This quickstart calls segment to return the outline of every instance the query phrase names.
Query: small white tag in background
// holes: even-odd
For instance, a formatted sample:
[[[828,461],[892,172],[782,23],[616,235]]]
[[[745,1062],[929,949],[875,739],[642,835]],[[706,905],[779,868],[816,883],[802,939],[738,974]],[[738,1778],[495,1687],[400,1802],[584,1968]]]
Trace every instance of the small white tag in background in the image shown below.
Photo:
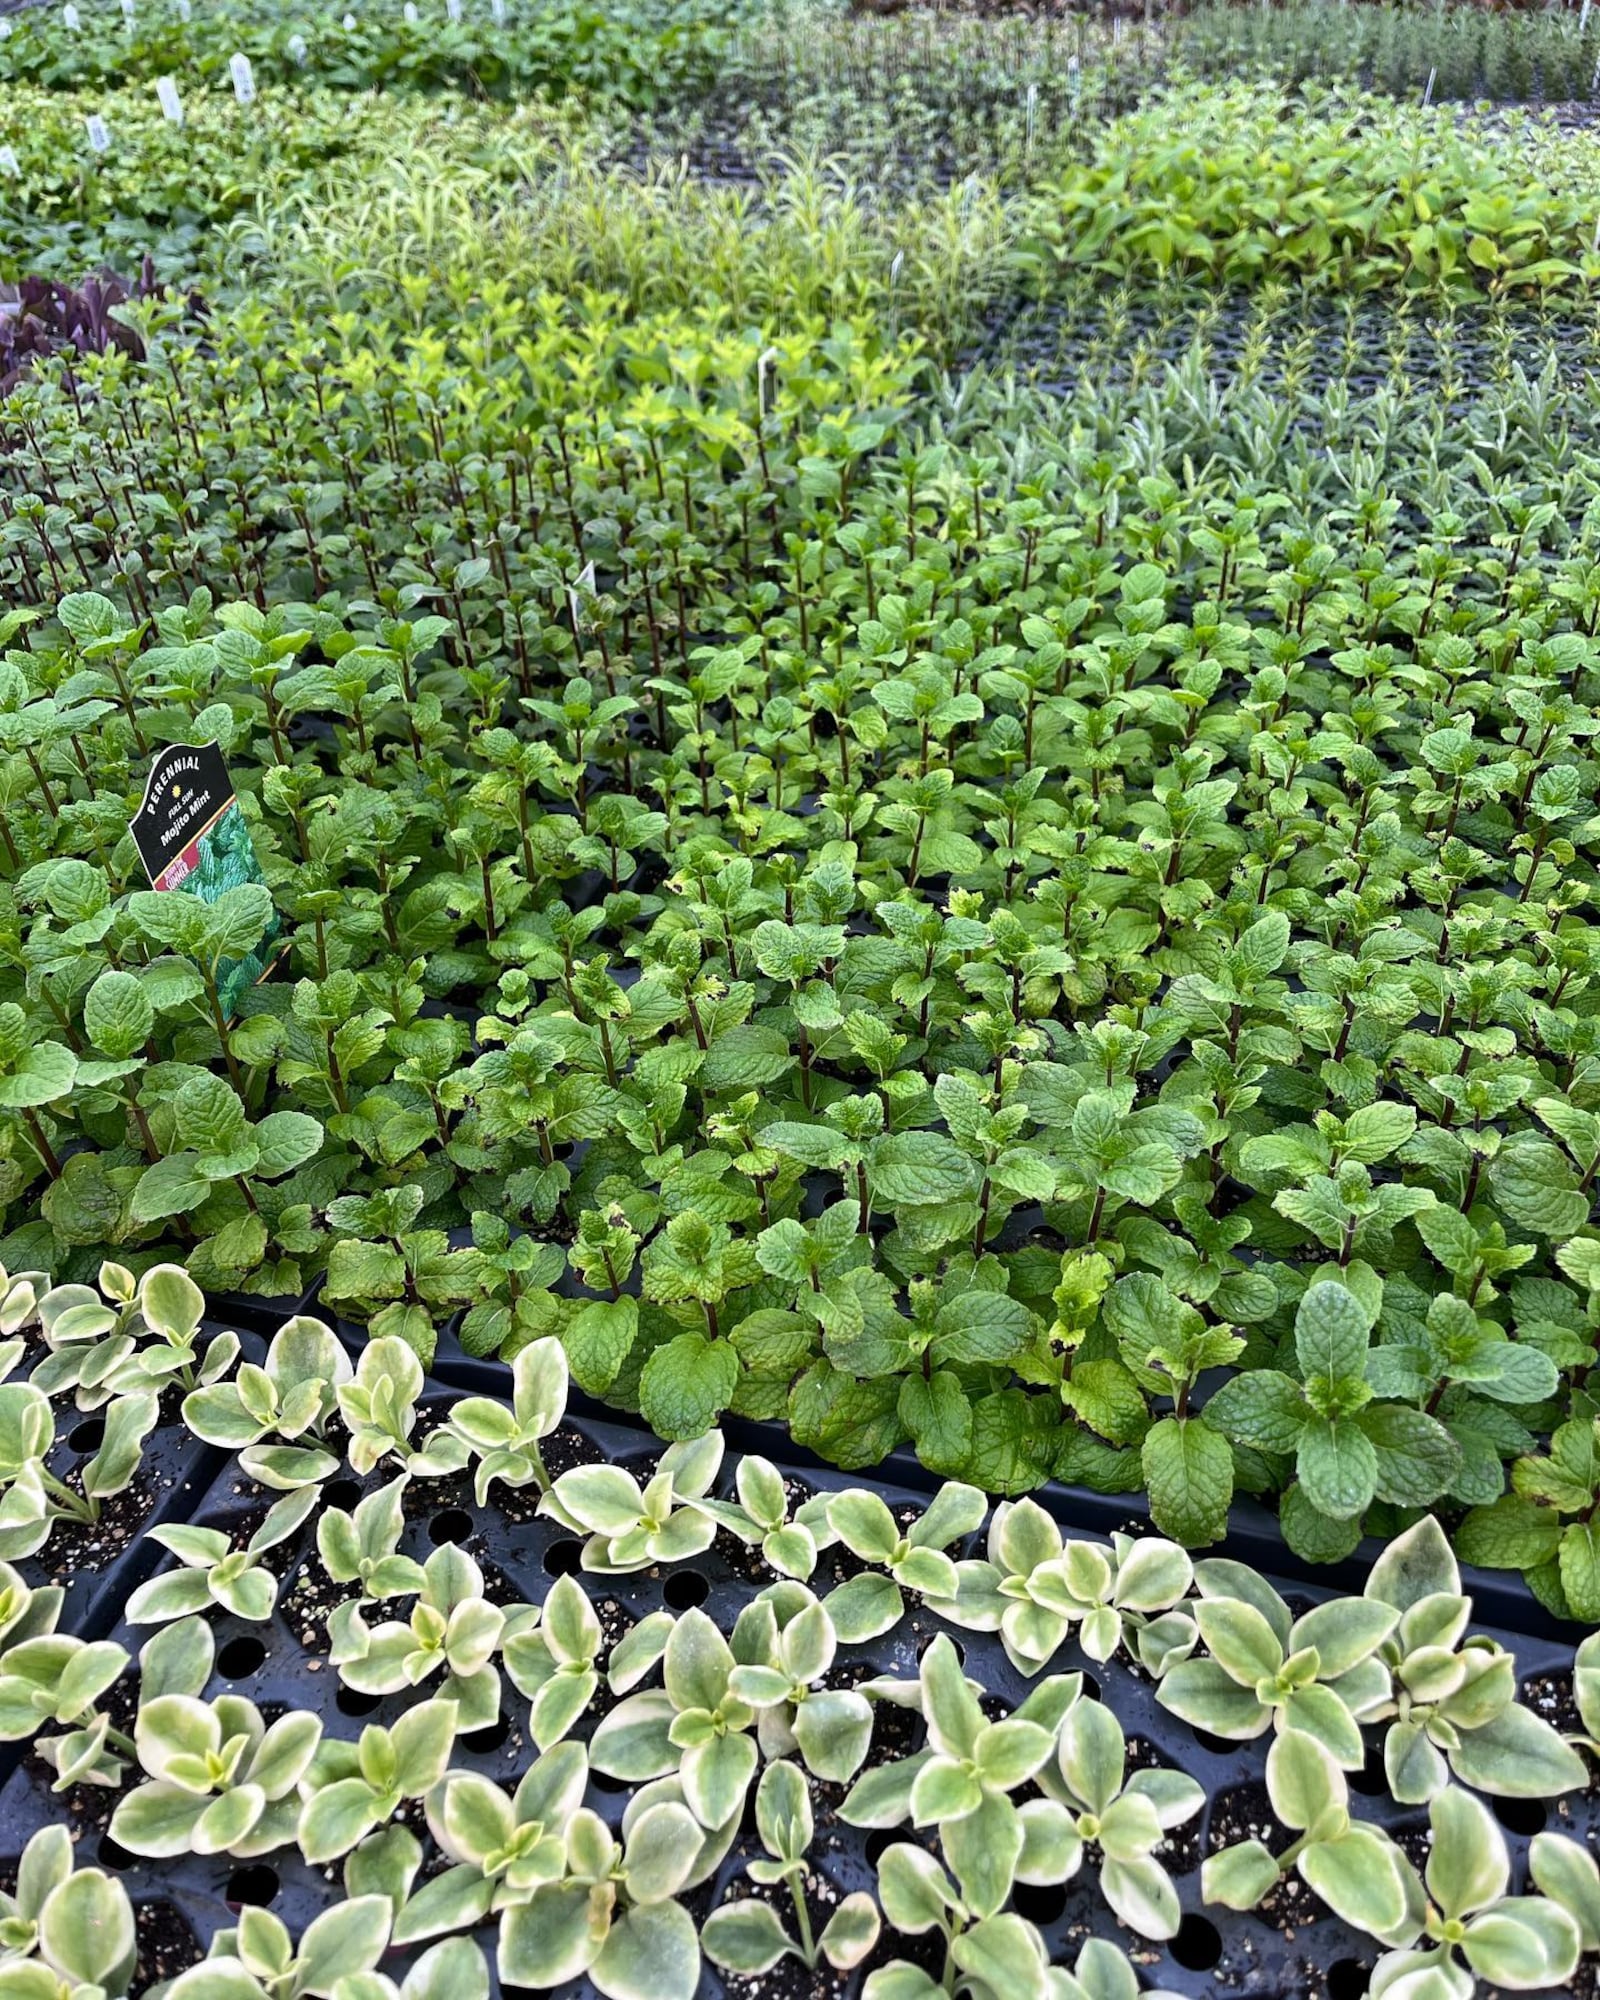
[[[20,178],[20,162],[13,146],[6,144],[0,146],[0,171],[12,178]]]
[[[229,58],[229,68],[236,99],[243,107],[255,102],[256,92],[252,66],[248,57],[236,52]]]
[[[305,38],[298,33],[291,36],[286,45],[288,56],[298,65],[303,65],[307,59],[308,47]]]
[[[408,26],[416,26],[419,20],[419,15],[415,0],[406,0],[403,9],[403,18]]]
[[[580,589],[593,593],[596,580],[595,562],[591,560],[578,577],[576,587],[568,585],[567,590],[570,616],[574,635],[579,636],[583,624],[582,611],[578,593]]]
[[[490,0],[491,17],[496,27],[504,27],[506,19],[506,13],[504,0]]]
[[[171,125],[180,126],[184,124],[184,113],[181,99],[175,79],[168,74],[156,79],[156,91],[163,116]]]
[[[446,0],[446,8],[449,19],[452,23],[459,24],[462,18],[462,0]]]
[[[353,32],[357,25],[357,19],[353,13],[348,12],[343,16],[342,25],[345,32]]]
[[[81,16],[77,7],[72,0],[67,0],[62,9],[62,19],[65,26],[70,32],[77,32],[81,26]]]
[[[90,114],[85,121],[86,132],[91,149],[98,154],[103,154],[109,151],[112,143],[110,130],[104,118],[99,114]]]
[[[121,12],[125,26],[130,29],[134,27],[136,20],[136,9],[135,0],[121,0]]]

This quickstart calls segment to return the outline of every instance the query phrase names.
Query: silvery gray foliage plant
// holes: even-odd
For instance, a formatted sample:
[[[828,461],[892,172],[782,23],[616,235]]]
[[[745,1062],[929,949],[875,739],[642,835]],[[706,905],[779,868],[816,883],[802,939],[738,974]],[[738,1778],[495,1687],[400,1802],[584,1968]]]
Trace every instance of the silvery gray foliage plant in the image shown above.
[[[1515,1657],[1487,1636],[1468,1634],[1472,1600],[1461,1590],[1459,1569],[1442,1527],[1430,1515],[1391,1542],[1372,1567],[1364,1596],[1399,1611],[1399,1620],[1378,1651],[1391,1676],[1391,1696],[1372,1711],[1370,1720],[1388,1724],[1384,1737],[1385,1769],[1391,1795],[1400,1803],[1421,1804],[1439,1795],[1453,1778],[1496,1796],[1543,1798],[1574,1790],[1587,1780],[1582,1760],[1549,1723],[1518,1702]],[[1580,1647],[1575,1668],[1581,1700],[1584,1647]]]
[[[788,1887],[794,1918],[794,1935],[786,1928],[780,1913],[769,1903],[749,1899],[724,1902],[708,1918],[701,1936],[706,1955],[725,1970],[749,1976],[766,1972],[785,1955],[793,1955],[813,1971],[824,1958],[835,1971],[848,1972],[871,1952],[881,1930],[877,1906],[866,1892],[856,1891],[840,1900],[819,1934],[815,1933],[807,1897],[807,1853],[814,1835],[814,1819],[806,1777],[793,1763],[781,1759],[766,1766],[756,1792],[756,1826],[766,1857],[749,1861],[746,1872],[756,1884]]]
[[[1135,2000],[1134,1968],[1108,1939],[1085,1940],[1072,1966],[1053,1964],[1014,1892],[1085,1876],[1127,1930],[1155,1944],[1176,1936],[1182,1914],[1165,1844],[1201,1810],[1202,1788],[1180,1770],[1131,1769],[1121,1721],[1070,1663],[1126,1657],[1173,1713],[1226,1739],[1264,1743],[1268,1798],[1288,1843],[1245,1840],[1207,1858],[1200,1879],[1207,1902],[1248,1911],[1290,1870],[1382,1948],[1372,1989],[1395,2000],[1468,2000],[1477,1981],[1508,1991],[1561,1985],[1600,1943],[1600,1869],[1582,1846],[1553,1832],[1532,1842],[1527,1885],[1512,1884],[1503,1836],[1475,1793],[1548,1797],[1579,1785],[1600,1737],[1600,1649],[1586,1641],[1574,1659],[1581,1732],[1570,1741],[1519,1704],[1513,1656],[1470,1630],[1471,1605],[1445,1535],[1425,1516],[1375,1561],[1362,1596],[1330,1598],[1297,1615],[1260,1575],[1153,1535],[1069,1538],[1034,1500],[989,1505],[977,1488],[953,1481],[913,1515],[860,1487],[795,1497],[778,1467],[751,1457],[725,1473],[719,1432],[668,1445],[647,1476],[604,1463],[548,1477],[541,1447],[566,1410],[567,1356],[548,1336],[520,1349],[510,1403],[461,1398],[441,1425],[421,1415],[421,1368],[397,1336],[372,1340],[354,1365],[318,1321],[286,1323],[257,1367],[208,1344],[183,1399],[196,1432],[237,1452],[239,1472],[274,1497],[247,1535],[179,1522],[153,1531],[175,1561],[131,1593],[128,1619],[157,1628],[138,1652],[58,1630],[64,1593],[0,1566],[0,1739],[33,1741],[59,1789],[89,1783],[113,1792],[112,1837],[148,1860],[299,1852],[314,1868],[342,1868],[345,1898],[294,1938],[271,1913],[249,1909],[168,1992],[193,2000],[487,2000],[489,1961],[463,1933],[489,1923],[501,1982],[543,1988],[585,1975],[608,2000],[693,2000],[704,1956],[730,1974],[764,1978],[783,1960],[864,1977],[864,2000],[934,2000],[954,1989],[983,2000]],[[122,2000],[132,1978],[122,1886],[96,1869],[74,1869],[54,1832],[33,1841],[0,1916],[0,2000]],[[329,1616],[330,1668],[348,1686],[404,1705],[348,1739],[303,1710],[276,1715],[213,1685],[217,1618],[271,1619],[287,1550],[312,1546],[342,1597]],[[154,1391],[117,1389],[147,1352],[149,1380],[179,1380],[199,1322],[182,1271],[135,1283],[108,1266],[98,1296],[60,1299],[23,1277],[0,1303],[23,1324],[43,1301],[65,1396],[90,1396],[107,1414]],[[469,1471],[482,1506],[501,1488],[536,1488],[540,1513],[583,1540],[580,1571],[555,1579],[539,1605],[504,1603],[464,1547],[407,1552],[412,1483]],[[702,1554],[720,1528],[743,1540],[771,1576],[722,1624],[700,1609],[650,1611],[614,1634],[597,1613],[592,1578],[660,1571]],[[817,1901],[817,1787],[844,1787],[843,1820],[891,1833],[873,1892]],[[0,1386],[24,1438],[0,1512],[26,1541],[54,1502],[38,1470],[53,1430],[50,1397],[28,1383]],[[1352,1809],[1348,1778],[1379,1741],[1393,1798],[1429,1808],[1433,1844],[1424,1866]],[[511,1789],[462,1762],[461,1739],[499,1714],[504,1679],[525,1699],[534,1760]],[[899,1627],[909,1607],[930,1628],[914,1675],[840,1679],[842,1653]],[[1017,1706],[997,1714],[943,1626],[994,1634],[1026,1686]],[[869,1764],[875,1716],[885,1706],[917,1711],[927,1742],[910,1756]],[[718,1877],[750,1809],[759,1846],[697,1930],[684,1897]],[[344,1426],[346,1459],[367,1488],[348,1508],[324,1504]],[[629,1788],[616,1831],[585,1805],[595,1772]],[[811,1587],[830,1548],[863,1566],[831,1590]],[[138,1703],[126,1730],[112,1723],[113,1692],[126,1676]],[[933,1934],[933,1953],[896,1954],[893,1940]],[[444,1868],[424,1869],[423,1824]]]
[[[32,1373],[31,1382],[51,1397],[71,1390],[78,1409],[95,1410],[117,1395],[175,1383],[187,1391],[218,1381],[233,1367],[241,1348],[237,1334],[225,1330],[211,1335],[201,1352],[198,1340],[206,1303],[201,1289],[179,1264],[156,1264],[137,1279],[124,1266],[108,1261],[100,1266],[97,1289],[80,1283],[53,1286],[37,1299],[36,1315],[49,1352]]]
[[[496,1479],[514,1489],[536,1484],[543,1492],[550,1484],[540,1451],[540,1442],[557,1428],[565,1411],[569,1379],[567,1357],[559,1340],[549,1337],[531,1342],[517,1353],[511,1364],[512,1390],[510,1404],[482,1396],[459,1399],[450,1412],[450,1428],[476,1458],[474,1493],[479,1507],[483,1505]]]
[[[1117,1536],[1110,1545],[1064,1539],[1057,1523],[1037,1502],[1026,1499],[997,1506],[991,1519],[985,1556],[957,1563],[954,1589],[946,1600],[930,1592],[939,1611],[953,1622],[979,1632],[998,1632],[1009,1657],[1022,1673],[1039,1672],[1073,1636],[1090,1659],[1106,1661],[1124,1640],[1137,1647],[1148,1665],[1163,1665],[1193,1645],[1193,1627],[1167,1617],[1190,1590],[1195,1568],[1186,1552],[1166,1539]]]
[[[942,1604],[954,1598],[959,1586],[960,1570],[945,1551],[977,1530],[987,1511],[987,1499],[978,1489],[958,1482],[947,1482],[926,1509],[903,1530],[879,1495],[857,1487],[828,1497],[826,1515],[831,1536],[870,1567],[829,1594],[828,1609],[837,1634],[847,1643],[862,1643],[891,1629],[903,1613],[905,1589]]]
[[[691,1505],[712,1516],[716,1523],[760,1551],[763,1560],[776,1572],[803,1581],[812,1575],[820,1550],[832,1545],[839,1535],[830,1518],[831,1496],[825,1493],[810,1495],[791,1513],[782,1473],[768,1459],[746,1453],[735,1468],[736,1502],[704,1496],[691,1500]]]
[[[820,1603],[802,1584],[785,1581],[770,1587],[738,1614],[729,1640],[735,1663],[729,1678],[730,1691],[757,1711],[757,1741],[768,1760],[798,1754],[812,1776],[842,1783],[852,1778],[866,1755],[872,1728],[872,1705],[862,1690],[824,1685],[835,1663],[838,1642],[829,1607],[835,1598]]]
[[[106,2000],[123,2000],[137,1971],[137,1943],[134,1912],[124,1885],[99,1867],[76,1867],[73,1842],[64,1824],[41,1828],[28,1840],[18,1863],[14,1893],[0,1895],[0,2000],[59,2000],[59,1995],[95,1994]]]
[[[264,1486],[289,1490],[330,1478],[341,1461],[327,1445],[327,1424],[338,1409],[338,1390],[353,1377],[353,1366],[339,1341],[325,1325],[309,1316],[289,1319],[273,1337],[262,1364],[241,1362],[231,1379],[208,1382],[185,1397],[182,1414],[190,1429],[209,1442],[237,1452],[241,1469]]]
[[[466,1732],[489,1725],[500,1712],[500,1680],[493,1662],[507,1640],[535,1624],[538,1613],[526,1604],[506,1610],[485,1599],[483,1570],[465,1550],[448,1543],[434,1550],[423,1565],[410,1618],[367,1623],[356,1600],[345,1600],[328,1619],[331,1660],[345,1685],[368,1694],[394,1694],[444,1675],[434,1692],[458,1708],[457,1729]]]
[[[579,1466],[559,1476],[541,1502],[541,1511],[585,1539],[582,1556],[583,1569],[598,1573],[622,1574],[658,1563],[686,1560],[706,1550],[715,1538],[717,1521],[696,1504],[708,1494],[722,1463],[724,1444],[720,1432],[711,1432],[696,1440],[670,1445],[644,1488],[622,1466],[602,1464]]]

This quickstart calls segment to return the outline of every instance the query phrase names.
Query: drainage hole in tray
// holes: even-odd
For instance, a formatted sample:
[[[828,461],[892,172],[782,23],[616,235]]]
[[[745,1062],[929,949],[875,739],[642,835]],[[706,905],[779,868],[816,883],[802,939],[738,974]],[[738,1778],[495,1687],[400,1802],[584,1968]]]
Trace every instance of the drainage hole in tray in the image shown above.
[[[267,1649],[261,1640],[253,1634],[241,1634],[227,1641],[218,1652],[216,1659],[216,1669],[224,1680],[236,1681],[254,1674],[267,1658]]]
[[[704,1603],[709,1593],[709,1581],[698,1571],[691,1569],[681,1569],[673,1572],[665,1582],[663,1594],[667,1606],[674,1611],[680,1612],[697,1607]]]
[[[277,1872],[266,1864],[252,1863],[235,1870],[229,1878],[224,1891],[224,1898],[229,1904],[265,1907],[275,1899],[280,1885]]]
[[[368,1716],[380,1706],[382,1697],[341,1685],[336,1696],[336,1705],[341,1713],[353,1717]]]
[[[1054,1923],[1064,1915],[1066,1907],[1066,1891],[1059,1885],[1040,1886],[1018,1883],[1013,1890],[1012,1905],[1017,1914],[1029,1922],[1039,1926],[1047,1926]]]
[[[864,1854],[867,1862],[875,1871],[890,1846],[907,1838],[906,1833],[898,1828],[877,1830],[870,1835],[864,1844]]]
[[[631,1790],[631,1781],[599,1771],[590,1766],[590,1780],[599,1791],[610,1794],[618,1794]]]
[[[500,1748],[506,1741],[511,1731],[511,1719],[503,1711],[490,1723],[463,1735],[460,1739],[464,1747],[474,1752],[491,1752]]]
[[[576,1575],[581,1567],[581,1544],[573,1539],[553,1542],[543,1555],[543,1566],[547,1574],[553,1577]]]
[[[1327,1989],[1330,2000],[1358,2000],[1369,1991],[1372,1967],[1354,1959],[1340,1959],[1330,1965],[1327,1975]]]
[[[1369,1745],[1366,1750],[1364,1765],[1360,1771],[1348,1774],[1348,1782],[1351,1789],[1364,1796],[1387,1797],[1389,1790],[1383,1753],[1381,1747]]]
[[[1204,1917],[1191,1912],[1184,1916],[1177,1934],[1170,1942],[1169,1951],[1180,1966],[1193,1971],[1208,1970],[1219,1962],[1222,1952],[1222,1939],[1215,1925]]]
[[[962,1642],[947,1633],[928,1633],[919,1640],[917,1647],[917,1657],[920,1662],[936,1639],[942,1636],[948,1639],[956,1656],[957,1662],[965,1665],[966,1649]]]
[[[351,1511],[364,1495],[361,1483],[351,1478],[343,1478],[330,1481],[321,1488],[321,1501],[324,1507],[338,1508],[343,1511]]]
[[[1240,1745],[1206,1730],[1191,1727],[1191,1735],[1200,1747],[1215,1755],[1237,1758],[1240,1753]]]
[[[139,1858],[121,1845],[107,1832],[101,1834],[97,1845],[96,1858],[98,1865],[107,1870],[119,1871],[138,1864]]]
[[[98,1450],[104,1439],[105,1429],[104,1419],[93,1417],[76,1424],[67,1437],[68,1446],[76,1453],[87,1454]]]
[[[1545,1803],[1538,1799],[1508,1797],[1489,1800],[1495,1816],[1503,1827],[1516,1834],[1532,1836],[1542,1831],[1546,1823],[1547,1811]]]
[[[432,1517],[428,1526],[429,1539],[436,1546],[465,1543],[474,1533],[474,1523],[471,1516],[463,1509],[453,1508],[444,1510]]]

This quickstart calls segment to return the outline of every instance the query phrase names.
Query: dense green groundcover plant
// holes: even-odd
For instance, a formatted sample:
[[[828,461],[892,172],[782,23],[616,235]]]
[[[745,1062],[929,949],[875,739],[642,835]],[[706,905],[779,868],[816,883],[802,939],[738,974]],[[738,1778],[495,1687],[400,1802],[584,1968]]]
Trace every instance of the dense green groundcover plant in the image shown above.
[[[799,1440],[855,1465],[910,1439],[931,1466],[1010,1492],[1052,1475],[1151,1494],[1159,1522],[1191,1543],[1215,1538],[1237,1490],[1276,1495],[1293,1545],[1325,1557],[1431,1503],[1466,1512],[1463,1548],[1534,1570],[1554,1602],[1597,1602],[1579,1454],[1592,1432],[1594,1117],[1587,1104],[1590,531],[1510,485],[1417,545],[1380,488],[1355,508],[1193,490],[1077,440],[1009,492],[988,456],[955,442],[895,450],[911,365],[861,330],[799,333],[768,346],[705,315],[622,325],[596,297],[490,358],[465,437],[442,393],[466,357],[432,335],[283,350],[263,314],[236,316],[224,343],[157,328],[154,364],[93,363],[84,414],[45,376],[13,405],[55,497],[15,502],[5,539],[17,601],[5,685],[10,994],[3,1011],[10,1261],[88,1273],[107,1245],[139,1264],[179,1251],[206,1286],[291,1295],[320,1275],[328,1304],[427,1353],[452,1310],[478,1354],[558,1332],[580,1382],[688,1438],[726,1412],[786,1419]],[[213,737],[229,754],[269,881],[211,905],[141,891],[123,825],[153,744]],[[226,1018],[215,969],[258,931],[270,894],[294,927],[287,973]],[[165,457],[206,500],[148,515]],[[82,501],[71,454],[83,424],[108,447]]]
[[[918,211],[948,234],[907,251],[852,193],[800,168],[746,197],[606,169],[615,120],[350,95],[342,73],[237,106],[226,92],[233,15],[195,30],[212,63],[183,129],[126,93],[103,115],[129,146],[63,164],[101,80],[39,75],[13,198],[54,257],[91,231],[195,230],[209,291],[133,308],[145,353],[41,364],[6,402],[0,525],[0,1257],[72,1282],[178,1258],[211,1294],[303,1297],[431,1360],[439,1336],[505,1361],[553,1336],[580,1384],[687,1442],[728,1414],[784,1422],[799,1442],[853,1468],[909,1443],[933,1470],[1009,1495],[1053,1477],[1149,1496],[1162,1531],[1196,1547],[1219,1539],[1236,1494],[1267,1497],[1297,1552],[1322,1560],[1439,1509],[1470,1559],[1526,1569],[1552,1606],[1600,1618],[1600,1414],[1590,1384],[1600,1318],[1594,945],[1600,405],[1576,378],[1593,326],[1549,317],[1595,265],[1585,198],[1541,182],[1531,127],[1496,153],[1480,127],[1337,95],[1184,84],[1158,109],[1044,138],[1020,193],[1012,156]],[[148,891],[125,828],[158,745],[220,744],[267,879],[202,902]],[[936,379],[911,327],[947,347],[978,275],[1044,293],[1080,342],[1065,404],[993,375]],[[231,1007],[226,972],[277,907],[288,941],[279,974]],[[19,25],[0,52],[18,73],[78,44],[59,21]],[[260,1448],[314,1448],[261,1410]],[[1380,354],[1358,312],[1389,301]]]
[[[450,8],[430,0],[426,10],[379,0],[350,9],[324,2],[288,9],[232,0],[196,6],[185,0],[136,0],[129,10],[88,0],[82,6],[26,9],[13,16],[0,51],[0,73],[9,81],[37,83],[53,90],[143,82],[174,73],[203,85],[229,83],[231,58],[244,55],[260,83],[323,82],[338,90],[454,90],[478,94],[558,98],[576,92],[645,107],[708,82],[740,8],[723,0],[640,0],[620,6],[551,5],[542,0],[477,0]]]

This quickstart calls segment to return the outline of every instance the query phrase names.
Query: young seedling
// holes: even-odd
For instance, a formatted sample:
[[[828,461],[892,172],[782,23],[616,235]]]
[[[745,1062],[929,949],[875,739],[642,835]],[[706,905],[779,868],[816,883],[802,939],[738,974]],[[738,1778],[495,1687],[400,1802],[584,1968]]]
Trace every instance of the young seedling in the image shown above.
[[[872,1898],[860,1890],[843,1898],[818,1936],[814,1930],[807,1897],[807,1855],[815,1830],[807,1779],[795,1765],[781,1759],[764,1770],[756,1795],[756,1829],[768,1857],[747,1863],[749,1878],[765,1886],[788,1885],[798,1937],[791,1936],[772,1904],[748,1899],[721,1904],[706,1921],[700,1937],[706,1956],[725,1970],[747,1977],[767,1972],[785,1955],[793,1955],[812,1971],[824,1960],[838,1972],[849,1972],[871,1952],[879,1936],[880,1918]]]

